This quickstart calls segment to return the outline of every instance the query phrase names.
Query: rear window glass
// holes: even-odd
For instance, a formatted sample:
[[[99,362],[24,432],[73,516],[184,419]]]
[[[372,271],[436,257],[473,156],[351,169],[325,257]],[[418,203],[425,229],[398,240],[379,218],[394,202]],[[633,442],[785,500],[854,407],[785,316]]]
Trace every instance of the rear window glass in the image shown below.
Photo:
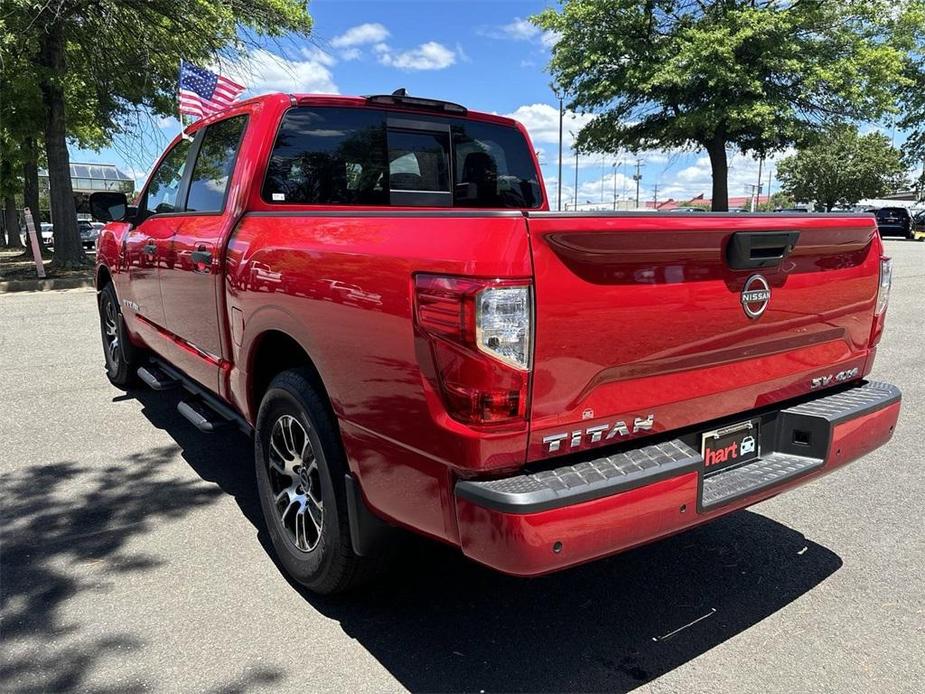
[[[875,215],[879,217],[884,216],[899,216],[903,217],[908,216],[908,211],[904,208],[888,207],[890,208],[882,208],[877,211]]]
[[[388,205],[387,168],[384,120],[381,113],[357,109],[322,108],[316,109],[296,108],[288,111],[283,120],[269,163],[262,195],[267,202],[317,204]]]
[[[391,191],[414,191],[449,192],[449,139],[445,133],[422,131],[389,130],[388,135],[389,167],[389,186]]]
[[[269,203],[353,205],[434,205],[441,197],[457,206],[495,208],[535,208],[541,203],[541,192],[531,153],[522,134],[513,127],[454,118],[412,116],[414,120],[439,127],[420,129],[389,125],[389,118],[397,118],[395,113],[371,109],[322,107],[296,107],[285,114],[270,158],[262,196]]]

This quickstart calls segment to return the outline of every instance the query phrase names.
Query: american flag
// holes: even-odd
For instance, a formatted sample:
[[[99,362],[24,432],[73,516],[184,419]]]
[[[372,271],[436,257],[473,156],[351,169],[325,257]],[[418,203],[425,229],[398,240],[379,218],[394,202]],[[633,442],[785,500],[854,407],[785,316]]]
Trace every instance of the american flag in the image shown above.
[[[179,114],[186,114],[199,117],[203,117],[228,108],[241,93],[246,88],[225,77],[194,65],[185,61],[181,61],[179,85]]]

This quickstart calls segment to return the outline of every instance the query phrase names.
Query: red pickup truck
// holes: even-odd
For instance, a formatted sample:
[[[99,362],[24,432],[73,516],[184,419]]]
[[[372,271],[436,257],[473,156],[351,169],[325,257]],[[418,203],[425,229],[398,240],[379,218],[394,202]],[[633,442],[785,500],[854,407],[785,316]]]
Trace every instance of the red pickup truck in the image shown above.
[[[341,590],[367,574],[399,526],[456,546],[468,557],[511,575],[537,575],[602,557],[697,525],[828,473],[882,445],[891,437],[901,407],[899,390],[867,379],[884,324],[892,271],[871,215],[827,215],[560,213],[550,211],[536,158],[524,128],[514,121],[445,102],[394,95],[359,97],[275,94],[247,100],[191,126],[163,154],[133,206],[120,193],[94,193],[94,216],[108,222],[98,241],[97,289],[107,372],[114,385],[128,388],[138,379],[154,389],[182,388],[179,411],[204,433],[236,426],[254,434],[258,492],[275,549],[292,578],[321,593]]]

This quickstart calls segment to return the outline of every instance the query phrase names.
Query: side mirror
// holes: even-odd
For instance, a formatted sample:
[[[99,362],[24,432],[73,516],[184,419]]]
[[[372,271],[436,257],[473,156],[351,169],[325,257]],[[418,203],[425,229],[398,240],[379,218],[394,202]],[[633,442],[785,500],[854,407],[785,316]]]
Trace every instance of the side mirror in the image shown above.
[[[95,220],[104,222],[115,221],[132,221],[135,216],[137,209],[129,205],[125,194],[121,192],[107,191],[91,193],[89,199],[91,214]]]

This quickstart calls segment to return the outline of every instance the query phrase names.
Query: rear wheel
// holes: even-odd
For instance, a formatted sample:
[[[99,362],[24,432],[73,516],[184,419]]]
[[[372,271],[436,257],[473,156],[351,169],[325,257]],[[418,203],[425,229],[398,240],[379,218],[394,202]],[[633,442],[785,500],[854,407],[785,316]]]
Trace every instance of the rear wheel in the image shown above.
[[[346,460],[333,420],[323,400],[315,390],[306,371],[296,369],[281,373],[273,379],[258,411],[255,441],[255,464],[261,506],[269,533],[280,563],[297,582],[318,593],[333,593],[345,590],[367,578],[377,566],[375,559],[356,556],[351,545],[345,490]]]
[[[138,350],[132,345],[127,336],[124,321],[113,285],[108,283],[100,292],[98,300],[101,332],[107,375],[110,381],[119,388],[128,388],[136,383],[136,370],[139,363]]]

